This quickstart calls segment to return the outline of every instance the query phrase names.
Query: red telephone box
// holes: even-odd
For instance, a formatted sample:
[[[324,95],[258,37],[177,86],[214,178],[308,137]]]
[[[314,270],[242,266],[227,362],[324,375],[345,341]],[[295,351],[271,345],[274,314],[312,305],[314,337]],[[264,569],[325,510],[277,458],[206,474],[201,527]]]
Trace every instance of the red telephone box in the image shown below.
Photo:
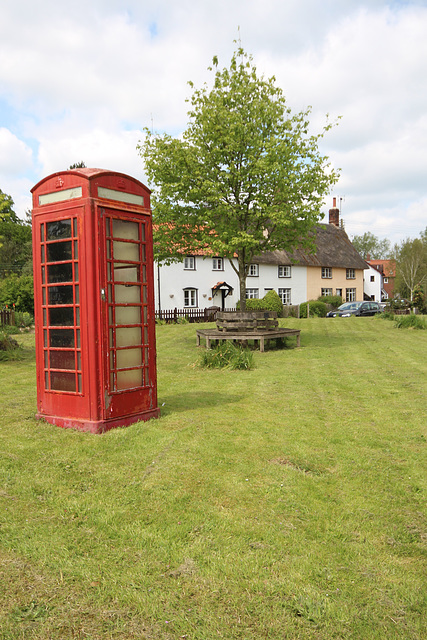
[[[40,181],[33,189],[33,239],[38,417],[56,425],[99,433],[109,429],[158,416],[157,397],[152,241],[150,192],[142,183],[126,175],[98,169],[83,168],[55,173]]]

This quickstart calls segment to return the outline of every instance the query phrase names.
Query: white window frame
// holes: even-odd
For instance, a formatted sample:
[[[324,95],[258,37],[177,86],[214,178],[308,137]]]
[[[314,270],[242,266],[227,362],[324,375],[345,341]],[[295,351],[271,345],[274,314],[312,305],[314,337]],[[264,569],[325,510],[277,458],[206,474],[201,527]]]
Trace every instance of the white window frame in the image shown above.
[[[184,308],[197,308],[198,306],[198,290],[194,288],[188,287],[183,290],[184,292]]]
[[[257,264],[251,264],[249,265],[248,276],[251,277],[258,277],[259,275],[259,265]]]
[[[346,302],[352,302],[356,301],[356,288],[346,288]]]
[[[322,279],[331,279],[332,277],[332,268],[328,267],[322,267],[321,270],[321,275]]]
[[[321,295],[322,297],[327,296],[332,296],[333,294],[333,289],[331,288],[321,288]]]
[[[347,268],[346,271],[346,279],[352,279],[352,280],[356,278],[355,268]]]
[[[223,271],[224,269],[224,261],[222,257],[216,257],[212,259],[212,269],[215,271]]]
[[[383,282],[386,284],[388,284],[388,277],[384,277]]]
[[[291,288],[278,288],[278,294],[280,298],[283,305],[291,305]]]
[[[278,268],[278,277],[281,278],[290,278],[291,276],[291,266],[285,265],[279,265]]]
[[[259,289],[255,288],[247,288],[246,291],[246,299],[259,299]]]
[[[184,270],[195,270],[196,268],[196,261],[194,256],[186,256],[184,259]]]

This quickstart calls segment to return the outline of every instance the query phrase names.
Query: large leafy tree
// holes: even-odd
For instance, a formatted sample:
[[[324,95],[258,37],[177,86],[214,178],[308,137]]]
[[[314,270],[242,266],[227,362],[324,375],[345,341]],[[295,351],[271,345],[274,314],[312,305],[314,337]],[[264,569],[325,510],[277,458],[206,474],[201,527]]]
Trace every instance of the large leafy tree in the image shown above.
[[[386,239],[381,240],[371,232],[366,232],[362,235],[355,235],[352,240],[353,245],[361,256],[365,259],[389,259],[391,252],[390,240]]]
[[[245,308],[246,279],[251,261],[261,252],[279,249],[292,250],[298,245],[312,246],[311,229],[321,217],[320,209],[324,198],[338,178],[337,172],[332,169],[327,158],[319,153],[319,141],[332,125],[329,121],[318,135],[309,134],[310,108],[293,115],[280,88],[275,85],[275,78],[266,79],[258,74],[252,59],[241,47],[232,56],[229,68],[218,69],[215,57],[213,88],[195,89],[190,101],[189,124],[179,139],[166,134],[156,135],[147,130],[145,139],[137,147],[145,163],[147,175],[154,188],[153,209],[157,232],[155,236],[157,259],[165,261],[180,260],[185,255],[208,249],[211,255],[223,256],[229,259],[239,278],[241,310]]]

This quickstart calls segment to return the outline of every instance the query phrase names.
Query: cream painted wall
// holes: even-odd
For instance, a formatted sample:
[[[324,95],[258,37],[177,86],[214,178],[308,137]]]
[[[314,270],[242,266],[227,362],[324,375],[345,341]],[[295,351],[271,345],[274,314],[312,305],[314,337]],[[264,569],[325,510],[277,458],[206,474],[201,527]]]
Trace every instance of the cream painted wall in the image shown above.
[[[364,285],[363,270],[355,270],[355,279],[346,279],[346,268],[332,268],[332,278],[321,278],[322,271],[321,267],[307,267],[307,300],[316,300],[321,294],[321,288],[332,288],[333,295],[336,295],[336,289],[342,289],[342,296],[345,301],[346,297],[346,288],[356,288],[356,300],[360,301],[363,300]]]

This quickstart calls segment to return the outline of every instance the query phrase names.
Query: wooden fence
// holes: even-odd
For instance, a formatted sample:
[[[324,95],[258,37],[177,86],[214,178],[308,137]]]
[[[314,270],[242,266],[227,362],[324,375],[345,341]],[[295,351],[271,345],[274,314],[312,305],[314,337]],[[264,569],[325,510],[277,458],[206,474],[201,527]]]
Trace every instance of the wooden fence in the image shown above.
[[[219,308],[215,307],[213,308],[204,308],[206,309],[191,308],[167,310],[155,310],[155,316],[156,320],[164,321],[167,323],[178,323],[180,318],[185,318],[189,323],[208,322],[216,321],[216,314]]]
[[[4,310],[0,310],[0,325],[15,325],[15,312],[14,310],[6,309],[2,309]]]

